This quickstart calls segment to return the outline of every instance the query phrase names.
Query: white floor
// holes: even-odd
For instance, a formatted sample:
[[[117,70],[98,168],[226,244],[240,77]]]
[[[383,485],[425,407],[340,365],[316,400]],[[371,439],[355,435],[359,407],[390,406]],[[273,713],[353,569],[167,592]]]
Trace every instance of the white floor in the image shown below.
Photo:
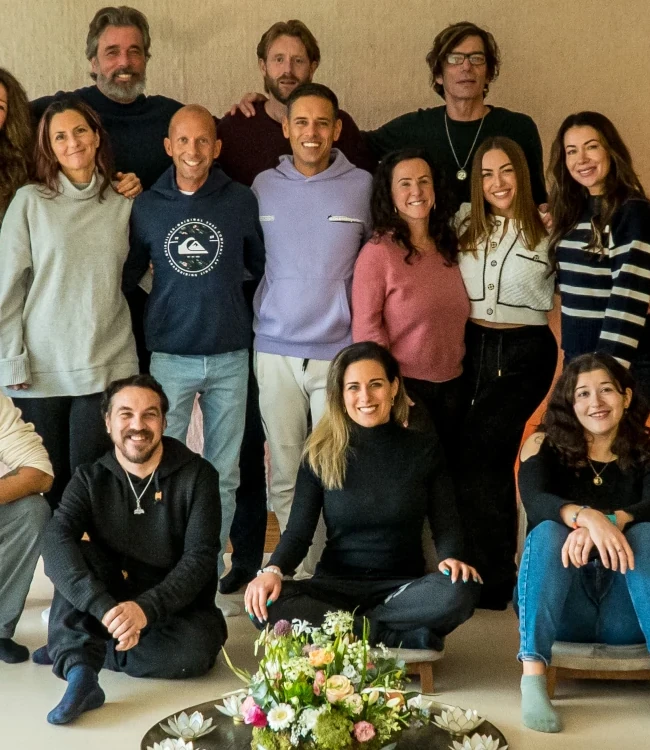
[[[648,750],[650,746],[650,683],[573,681],[559,684],[557,694],[566,725],[565,731],[557,735],[544,735],[524,729],[519,722],[518,688],[520,671],[514,656],[517,649],[517,622],[513,611],[503,613],[481,612],[448,639],[446,657],[435,668],[436,687],[444,701],[476,709],[500,727],[509,741],[511,750],[537,750],[545,747],[554,750]],[[65,684],[53,676],[49,668],[28,663],[19,665],[0,664],[0,750],[137,750],[146,731],[161,718],[180,709],[216,698],[239,685],[221,659],[212,673],[204,678],[182,682],[138,680],[107,672],[102,673],[100,679],[107,696],[107,703],[102,709],[88,713],[73,725],[58,728],[48,725],[44,716],[60,700]],[[46,628],[40,617],[51,596],[51,586],[39,566],[26,608],[17,633],[17,640],[33,650],[45,642]],[[243,615],[228,620],[230,635],[226,650],[234,662],[250,670],[254,664],[252,649],[255,632],[247,617]]]

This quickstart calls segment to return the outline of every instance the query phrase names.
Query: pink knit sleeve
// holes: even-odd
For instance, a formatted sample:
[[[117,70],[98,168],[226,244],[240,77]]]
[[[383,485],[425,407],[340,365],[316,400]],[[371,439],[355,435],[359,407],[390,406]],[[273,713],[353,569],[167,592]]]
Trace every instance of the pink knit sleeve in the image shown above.
[[[352,333],[353,341],[357,342],[371,340],[388,348],[389,342],[384,322],[384,308],[387,292],[387,268],[384,249],[381,244],[370,241],[361,249],[355,265],[352,287]]]

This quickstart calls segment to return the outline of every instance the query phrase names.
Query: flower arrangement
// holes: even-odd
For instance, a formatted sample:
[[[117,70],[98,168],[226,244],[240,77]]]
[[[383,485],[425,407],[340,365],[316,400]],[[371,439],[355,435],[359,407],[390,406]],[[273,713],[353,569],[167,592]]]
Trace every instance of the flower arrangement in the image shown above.
[[[252,749],[257,750],[290,750],[296,746],[316,750],[379,750],[404,729],[412,725],[420,725],[429,719],[428,708],[408,707],[404,691],[405,663],[394,658],[382,644],[373,650],[368,644],[368,622],[364,621],[362,637],[358,638],[353,634],[353,614],[345,612],[327,613],[322,628],[313,628],[304,620],[280,621],[265,630],[255,642],[255,655],[261,647],[264,651],[257,673],[252,675],[233,666],[225,653],[225,657],[232,671],[246,683],[248,694],[238,707],[232,700],[231,715],[241,715],[245,723],[253,725]]]

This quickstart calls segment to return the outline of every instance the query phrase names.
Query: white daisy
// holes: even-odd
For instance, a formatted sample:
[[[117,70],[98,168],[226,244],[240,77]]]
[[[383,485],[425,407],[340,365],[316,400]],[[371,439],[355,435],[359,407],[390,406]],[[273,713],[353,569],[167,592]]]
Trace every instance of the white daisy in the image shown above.
[[[281,731],[288,728],[294,720],[295,714],[293,707],[285,703],[281,703],[271,709],[267,715],[268,724],[271,730],[276,731]]]

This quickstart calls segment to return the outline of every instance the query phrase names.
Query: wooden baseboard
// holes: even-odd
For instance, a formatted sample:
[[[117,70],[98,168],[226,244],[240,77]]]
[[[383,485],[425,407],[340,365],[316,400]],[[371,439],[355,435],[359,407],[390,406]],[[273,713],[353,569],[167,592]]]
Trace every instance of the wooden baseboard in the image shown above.
[[[274,513],[269,511],[267,515],[267,523],[264,552],[272,553],[279,542],[280,532],[278,521]],[[226,552],[232,552],[232,547],[229,541]]]

